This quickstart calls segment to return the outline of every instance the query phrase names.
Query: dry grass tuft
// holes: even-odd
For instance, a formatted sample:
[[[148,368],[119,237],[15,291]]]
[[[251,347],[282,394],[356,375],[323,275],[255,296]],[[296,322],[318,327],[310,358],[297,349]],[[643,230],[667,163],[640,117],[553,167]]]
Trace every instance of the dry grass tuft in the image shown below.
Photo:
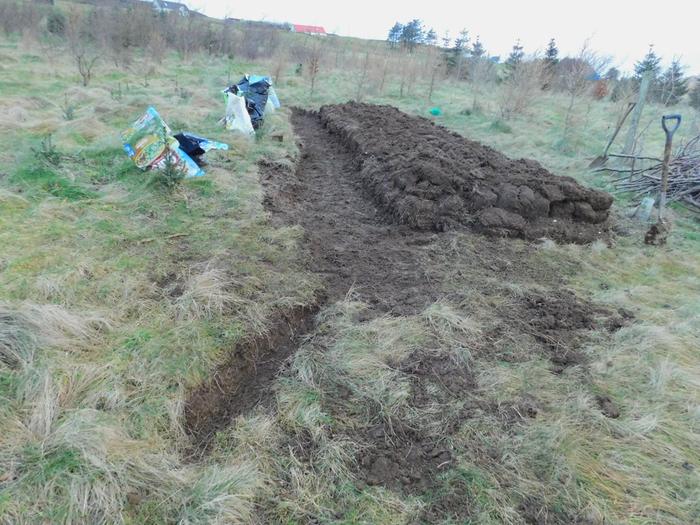
[[[222,315],[235,301],[235,297],[229,290],[231,282],[224,270],[207,266],[193,269],[186,278],[182,295],[176,299],[175,304],[178,318],[188,320],[209,319],[217,315]]]
[[[184,490],[173,503],[182,510],[178,514],[175,521],[179,523],[198,524],[220,523],[243,524],[251,523],[254,509],[253,499],[257,492],[263,488],[262,479],[258,470],[252,463],[243,463],[235,465],[214,465],[205,468],[200,472],[195,470],[196,475],[192,477],[189,484],[183,485]]]
[[[474,319],[467,317],[452,306],[443,301],[438,301],[426,309],[422,314],[429,329],[439,342],[443,352],[447,351],[448,355],[463,364],[468,364],[470,357],[469,348],[478,343],[482,332],[479,322]]]
[[[10,368],[20,368],[32,363],[40,346],[52,346],[68,350],[83,347],[95,338],[102,331],[110,328],[109,322],[101,316],[84,316],[72,313],[60,306],[51,304],[39,304],[26,302],[16,307],[11,307],[6,304],[0,304],[0,361]]]
[[[5,305],[0,305],[0,360],[4,365],[13,369],[19,368],[33,362],[37,344],[37,337],[29,320],[21,313],[9,308]]]

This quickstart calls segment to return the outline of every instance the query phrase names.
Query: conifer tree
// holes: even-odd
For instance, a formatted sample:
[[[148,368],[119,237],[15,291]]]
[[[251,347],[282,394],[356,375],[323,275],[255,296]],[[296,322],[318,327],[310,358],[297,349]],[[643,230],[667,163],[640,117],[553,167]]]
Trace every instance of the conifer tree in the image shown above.
[[[450,47],[451,39],[449,35],[449,31],[446,31],[441,39],[442,43],[442,48],[447,49]]]
[[[635,63],[634,70],[636,79],[640,80],[645,73],[650,72],[652,75],[652,80],[657,80],[660,73],[660,66],[661,58],[657,56],[653,49],[653,45],[651,45],[647,53],[643,59]]]
[[[477,35],[476,39],[472,46],[471,51],[471,56],[476,59],[480,59],[481,57],[485,55],[486,51],[483,45],[480,40],[480,37]]]
[[[661,69],[660,66],[661,58],[654,52],[653,45],[650,45],[649,50],[642,60],[635,63],[634,70],[634,80],[637,87],[640,85],[642,78],[646,75],[650,75],[650,82],[647,99],[656,101],[660,100],[662,93],[660,78]]]
[[[666,106],[677,105],[688,91],[688,80],[684,74],[684,68],[678,59],[674,59],[669,67],[664,73],[661,79],[662,89],[662,101]]]
[[[411,53],[417,45],[424,41],[424,32],[422,22],[418,19],[414,19],[403,26],[400,40],[404,47]]]
[[[551,38],[546,49],[545,54],[544,60],[546,65],[548,69],[552,69],[556,66],[559,61],[558,54],[558,49],[554,38]]]
[[[523,61],[524,55],[524,49],[520,42],[519,38],[514,45],[505,63],[506,71],[508,76],[512,75],[512,74],[520,63]]]
[[[457,39],[455,39],[455,44],[453,50],[454,59],[456,67],[456,77],[458,80],[462,78],[462,74],[465,55],[469,53],[469,34],[466,29],[462,29]]]
[[[400,41],[403,30],[403,25],[397,21],[390,30],[388,34],[387,41],[391,48],[395,48]]]

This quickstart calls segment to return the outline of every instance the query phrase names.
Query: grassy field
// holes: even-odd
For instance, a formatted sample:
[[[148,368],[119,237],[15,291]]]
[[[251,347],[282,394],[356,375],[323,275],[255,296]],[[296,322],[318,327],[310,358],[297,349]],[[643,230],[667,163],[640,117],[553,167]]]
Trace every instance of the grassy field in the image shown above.
[[[276,88],[282,104],[253,142],[227,133],[217,123],[225,107],[219,90],[244,73],[268,73],[274,64],[250,64],[198,55],[185,63],[170,55],[145,83],[140,60],[128,71],[101,64],[90,87],[82,87],[69,57],[28,42],[0,41],[0,478],[0,523],[411,523],[435,502],[453,494],[470,505],[470,523],[521,523],[531,495],[538,494],[536,523],[690,524],[700,521],[700,242],[697,219],[677,208],[668,247],[644,247],[643,226],[624,217],[630,203],[622,197],[615,205],[622,235],[609,245],[542,245],[542,266],[567,274],[567,285],[589,299],[635,312],[635,321],[609,337],[593,333],[585,352],[590,362],[555,377],[541,356],[518,362],[498,361],[469,352],[480,335],[480,324],[453,305],[438,302],[418,316],[357,321],[363,306],[351,297],[320,312],[318,333],[295,354],[289,373],[275,385],[277,411],[243,416],[217,437],[215,447],[205,459],[191,460],[183,427],[183,402],[188,389],[203,382],[236,342],[253,333],[264,334],[273,311],[311,303],[321,284],[302,266],[301,229],[272,226],[264,210],[256,166],[261,159],[293,163],[297,154],[287,107],[313,107],[358,97],[428,117],[429,107],[441,107],[439,123],[515,157],[536,158],[550,170],[608,190],[606,178],[586,172],[587,161],[600,152],[622,105],[582,100],[577,107],[574,132],[563,138],[564,99],[553,93],[540,96],[527,114],[505,121],[499,118],[497,86],[478,97],[479,111],[472,111],[474,94],[468,84],[444,81],[428,102],[426,80],[418,80],[411,94],[400,98],[398,79],[389,79],[381,95],[373,82],[358,91],[358,73],[322,69],[312,97],[308,79],[285,67]],[[459,467],[446,472],[438,493],[402,496],[390,490],[354,484],[352,462],[361,445],[334,433],[367,414],[349,411],[347,421],[333,420],[324,409],[339,377],[384,411],[403,414],[408,380],[389,365],[419,346],[468,362],[476,373],[478,396],[492,403],[534,392],[543,405],[536,420],[506,430],[488,414],[453,437]],[[206,178],[185,181],[174,193],[165,192],[151,174],[136,170],[121,148],[119,132],[152,104],[174,130],[187,130],[230,144],[229,152],[209,152]],[[649,107],[641,123],[652,121],[644,151],[659,156],[664,138],[657,122],[665,108]],[[604,418],[594,399],[597,395],[609,395],[621,410],[619,419]],[[290,436],[310,435],[313,461],[301,461]],[[698,133],[698,117],[686,107],[678,141]],[[495,451],[501,461],[488,463],[486,451]],[[420,424],[427,414],[408,414]]]

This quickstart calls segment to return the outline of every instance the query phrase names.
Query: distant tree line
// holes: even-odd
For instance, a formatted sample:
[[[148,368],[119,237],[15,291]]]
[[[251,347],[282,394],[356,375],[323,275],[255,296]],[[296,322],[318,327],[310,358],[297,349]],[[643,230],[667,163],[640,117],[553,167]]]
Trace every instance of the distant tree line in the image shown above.
[[[270,57],[279,46],[279,29],[271,26],[223,23],[199,16],[183,17],[176,13],[157,12],[150,3],[141,2],[122,5],[117,2],[103,5],[72,7],[59,7],[31,2],[0,0],[0,29],[6,36],[17,35],[28,36],[50,49],[57,49],[65,45],[75,61],[85,84],[89,82],[92,68],[96,62],[112,62],[116,66],[128,65],[133,59],[136,49],[146,50],[146,55],[156,63],[160,62],[167,51],[175,51],[183,58],[199,52],[232,57],[235,53],[251,60]]]
[[[519,39],[515,42],[509,54],[498,69],[482,67],[485,61],[491,64],[500,63],[500,57],[490,57],[478,36],[472,43],[468,30],[464,29],[453,40],[446,33],[440,44],[446,74],[460,80],[473,80],[475,76],[487,77],[500,82],[505,81],[514,76],[525,62],[537,62],[537,69],[542,77],[542,89],[552,89],[578,93],[589,87],[593,96],[600,99],[609,96],[614,100],[620,100],[637,91],[643,76],[650,75],[649,100],[669,106],[676,105],[686,97],[691,106],[700,110],[700,82],[696,82],[693,89],[689,89],[689,81],[685,73],[685,66],[675,57],[664,71],[661,67],[661,59],[651,46],[644,58],[635,63],[633,76],[623,76],[617,68],[609,66],[610,60],[594,53],[586,46],[580,55],[560,58],[555,38],[549,40],[543,55],[527,58],[524,48]],[[433,29],[426,31],[420,19],[414,19],[404,24],[396,22],[388,33],[387,42],[391,48],[412,52],[420,45],[437,46],[439,41]],[[484,69],[488,69],[488,74],[484,75]]]
[[[420,19],[414,19],[404,24],[396,22],[390,30],[387,39],[388,44],[394,49],[401,48],[411,52],[419,45],[435,45],[437,42],[437,35],[433,29],[425,29]]]

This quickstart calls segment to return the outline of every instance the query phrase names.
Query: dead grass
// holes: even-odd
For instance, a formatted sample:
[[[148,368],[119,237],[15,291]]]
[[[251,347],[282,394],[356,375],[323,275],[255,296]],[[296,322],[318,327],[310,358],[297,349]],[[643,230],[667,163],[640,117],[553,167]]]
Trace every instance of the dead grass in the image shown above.
[[[235,296],[226,290],[230,285],[225,270],[205,266],[204,268],[196,269],[187,276],[184,285],[184,290],[181,296],[177,298],[176,303],[177,314],[179,319],[191,320],[211,318],[216,315],[222,315],[226,309],[234,302]]]
[[[637,320],[608,339],[593,337],[585,349],[591,364],[557,374],[522,341],[507,341],[518,359],[507,361],[483,349],[489,308],[502,307],[524,290],[508,283],[493,282],[498,297],[465,290],[463,305],[441,300],[416,316],[359,321],[363,305],[350,297],[321,311],[317,330],[306,340],[274,387],[276,411],[245,414],[217,437],[217,445],[208,461],[190,464],[183,455],[189,445],[182,427],[182,402],[188,387],[204,381],[229,348],[251,332],[264,333],[270,310],[310,303],[319,280],[299,269],[302,230],[272,227],[264,214],[256,164],[260,157],[291,163],[297,154],[286,110],[275,112],[259,142],[228,135],[217,126],[228,65],[211,58],[177,70],[179,84],[198,86],[187,101],[172,92],[173,57],[145,89],[134,72],[114,71],[123,92],[113,98],[114,78],[102,69],[89,89],[77,87],[70,63],[55,62],[51,78],[42,73],[50,64],[23,60],[21,49],[8,49],[13,74],[25,80],[27,92],[6,93],[0,110],[0,301],[0,523],[306,523],[413,523],[444,493],[469,504],[473,523],[523,523],[523,503],[531,505],[535,522],[692,524],[700,514],[698,435],[700,428],[698,320],[700,290],[697,227],[681,218],[667,249],[641,247],[641,235],[623,238],[613,245],[569,246],[542,240],[537,257],[582,265],[567,283],[600,302],[633,310]],[[473,105],[471,88],[440,85],[429,104],[418,95],[399,97],[401,76],[393,75],[381,89],[365,93],[368,102],[392,103],[419,115],[435,104],[444,110],[439,122],[516,156],[537,157],[550,169],[590,181],[583,168],[605,141],[611,103],[597,104],[586,128],[572,131],[573,151],[556,148],[563,125],[564,102],[554,94],[531,102],[538,119],[513,115],[510,132],[494,130],[499,90],[480,97],[481,113],[466,115],[462,110]],[[168,198],[148,190],[144,174],[132,169],[119,150],[118,131],[152,103],[170,123],[231,144],[228,154],[212,155],[207,177]],[[367,446],[357,433],[375,423],[398,420],[448,439],[456,462],[433,495],[413,496],[357,484],[357,461]],[[475,392],[464,393],[464,406],[411,406],[411,376],[402,367],[417,351],[467,367],[475,379]],[[49,131],[63,156],[58,172],[98,192],[98,198],[72,202],[43,193],[21,193],[4,175],[37,161],[30,148]],[[352,97],[357,89],[351,72],[330,72],[320,77],[312,100],[306,83],[287,75],[277,90],[285,105],[315,106]],[[444,436],[447,417],[465,406],[473,416],[451,436]],[[64,91],[77,102],[76,119],[65,122],[55,101]],[[605,418],[595,400],[604,393],[620,407],[620,418]],[[652,128],[646,145],[660,150],[662,133]],[[537,418],[526,416],[529,404],[537,405]],[[54,98],[44,97],[49,80]],[[285,142],[269,139],[279,130]],[[664,109],[651,107],[649,120]],[[236,63],[242,75],[250,66]]]

